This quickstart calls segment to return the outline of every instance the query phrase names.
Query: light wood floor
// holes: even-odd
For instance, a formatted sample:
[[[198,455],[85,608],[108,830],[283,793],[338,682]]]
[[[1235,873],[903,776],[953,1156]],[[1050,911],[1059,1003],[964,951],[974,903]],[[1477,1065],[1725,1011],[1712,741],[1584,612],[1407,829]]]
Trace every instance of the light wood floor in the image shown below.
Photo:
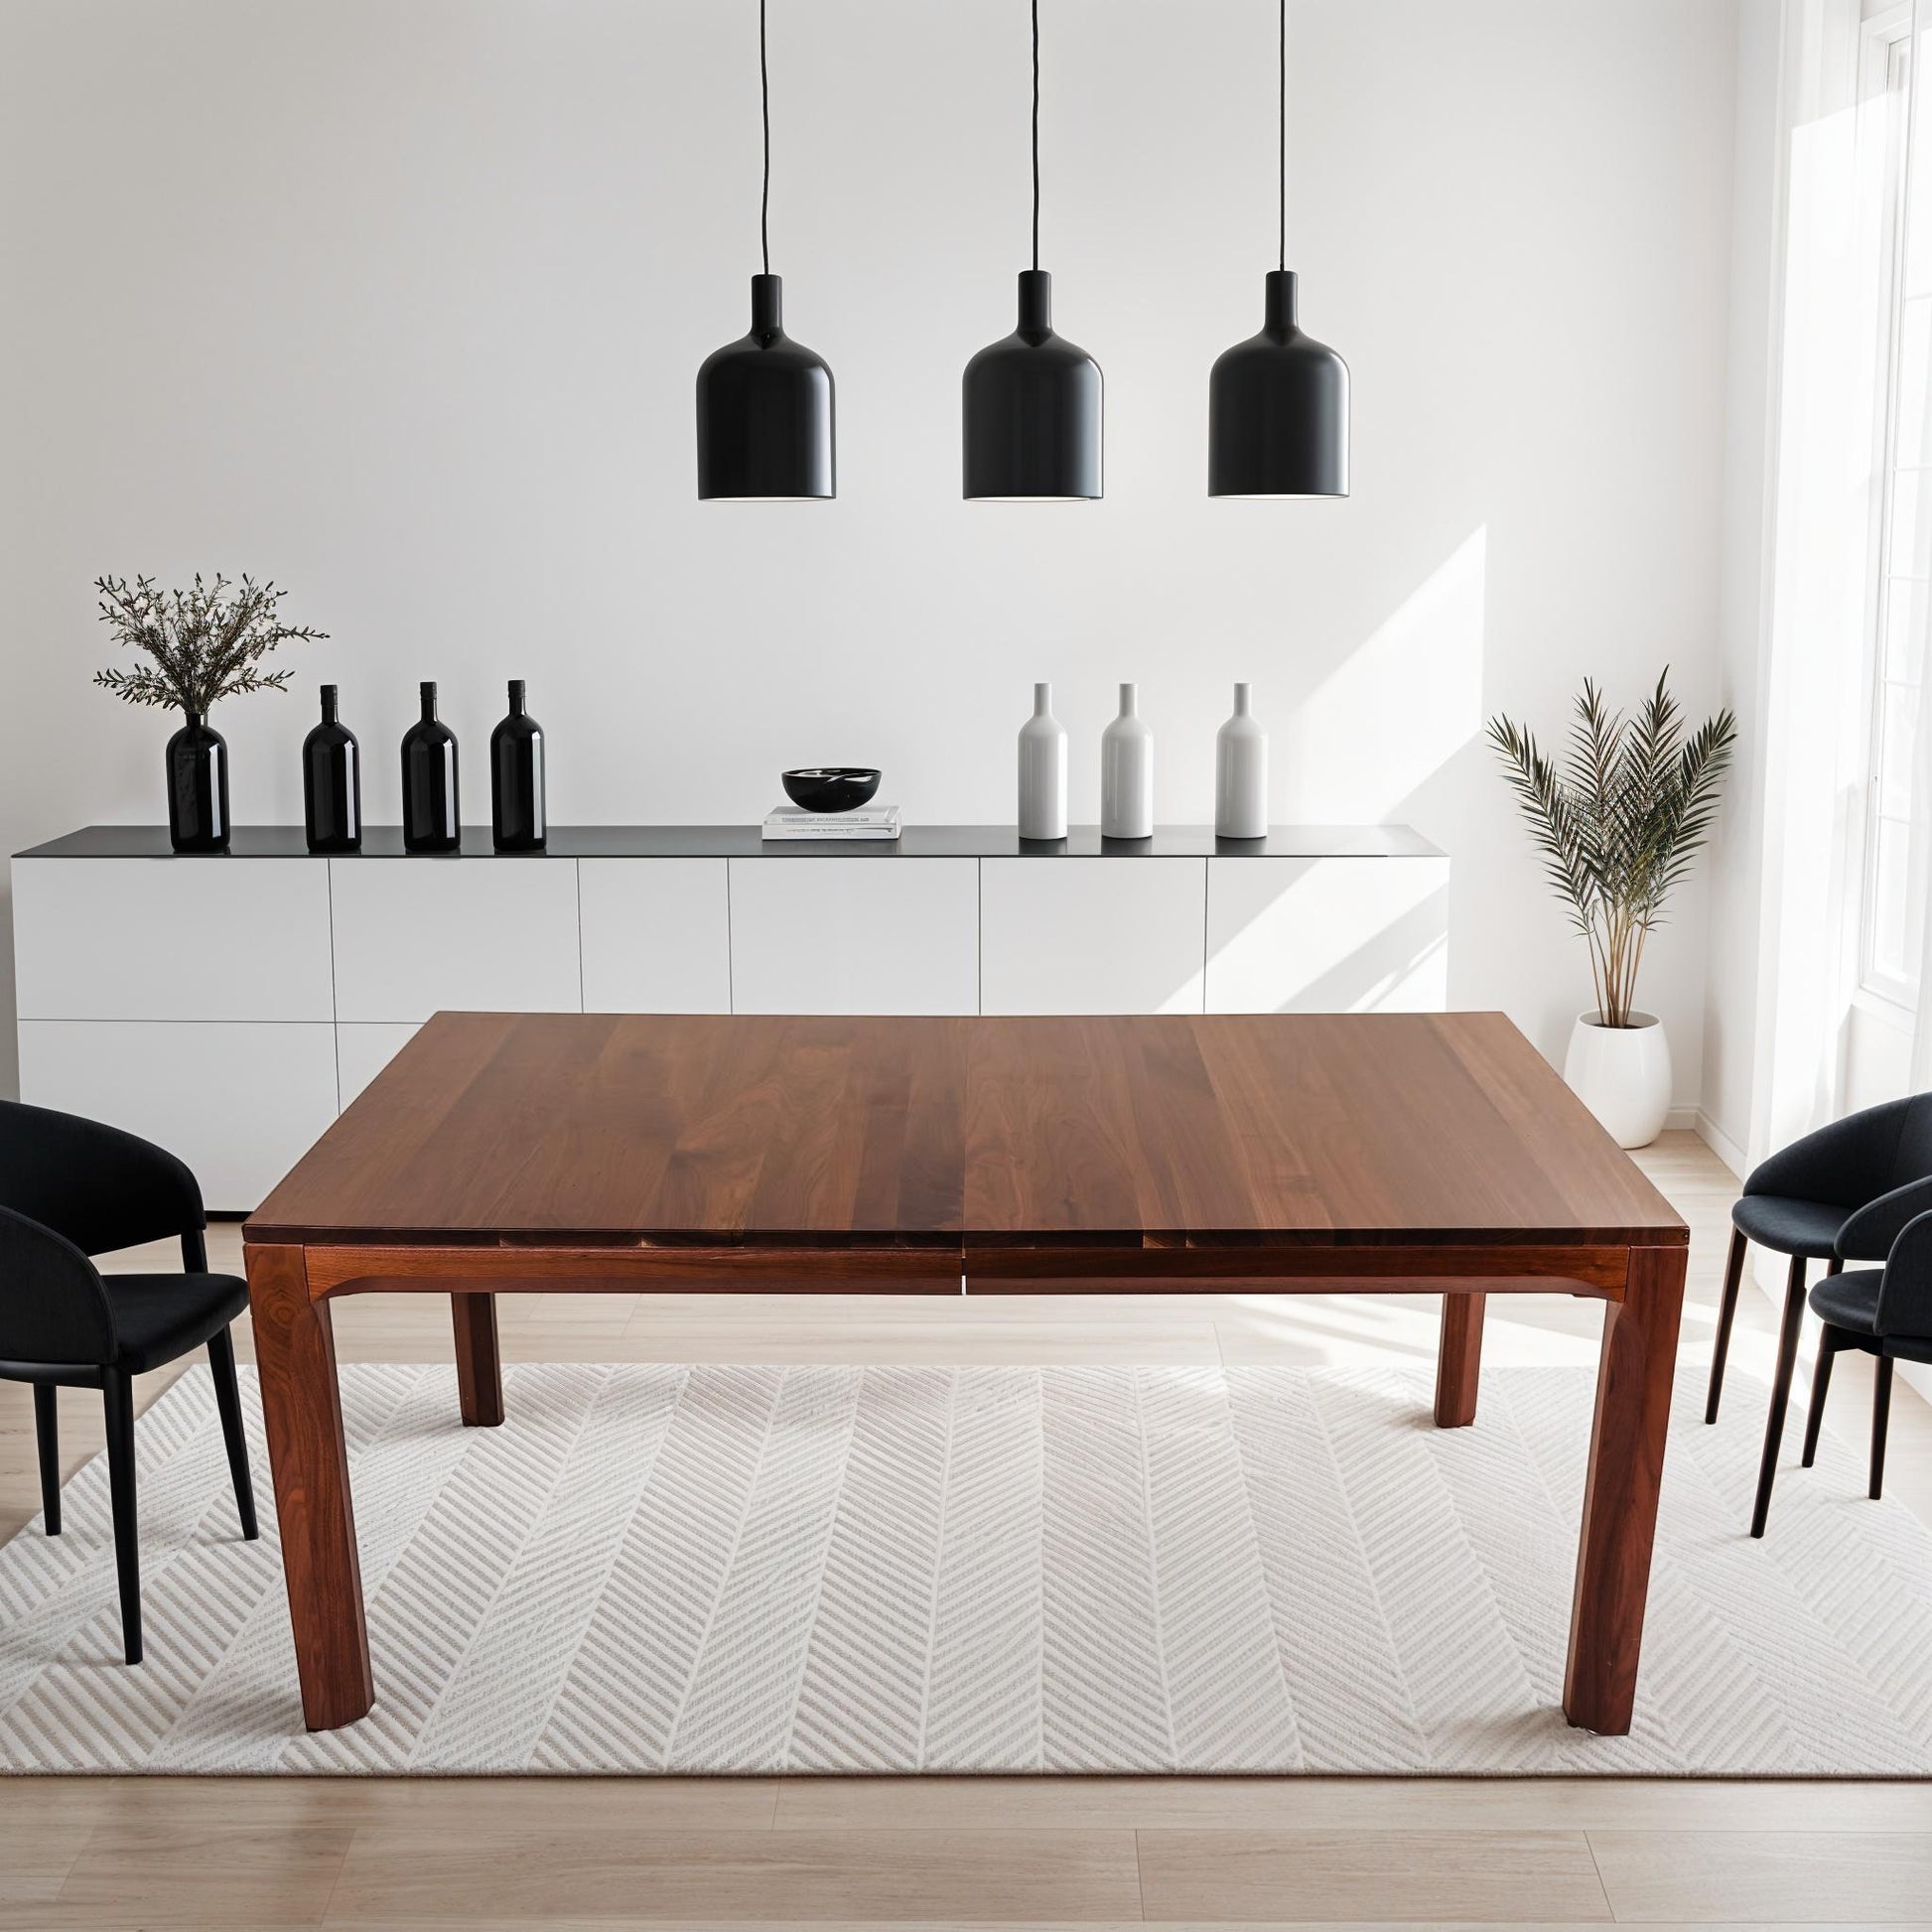
[[[1396,1780],[9,1780],[0,1782],[0,1928],[142,1927],[515,1928],[709,1925],[1415,1924],[1932,1925],[1932,1785]],[[511,1359],[1317,1361],[1434,1357],[1437,1303],[1405,1299],[945,1303],[523,1297],[503,1305],[504,1351]],[[1674,1134],[1639,1158],[1694,1228],[1682,1373],[1703,1376],[1734,1181],[1694,1137]],[[447,1359],[447,1304],[403,1297],[350,1299],[336,1311],[344,1359]],[[1587,1302],[1492,1302],[1486,1362],[1591,1362],[1600,1313]],[[0,1384],[0,1539],[38,1510],[30,1400],[26,1389]],[[1932,1517],[1932,1412],[1901,1386],[1895,1400],[1889,1488]],[[1771,1307],[1747,1293],[1732,1361],[1769,1375]],[[72,1394],[62,1402],[69,1469],[100,1448],[97,1404]],[[1869,1389],[1862,1360],[1847,1356],[1832,1401],[1837,1427],[1862,1435]],[[216,1265],[238,1266],[238,1234],[215,1229]]]

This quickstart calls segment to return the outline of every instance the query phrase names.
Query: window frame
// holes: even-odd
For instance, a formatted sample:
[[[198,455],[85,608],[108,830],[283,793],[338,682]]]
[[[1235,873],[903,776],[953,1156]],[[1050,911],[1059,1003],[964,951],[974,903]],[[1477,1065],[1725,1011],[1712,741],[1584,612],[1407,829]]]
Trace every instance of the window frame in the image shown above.
[[[1860,31],[1858,94],[1862,108],[1881,110],[1883,204],[1876,219],[1884,253],[1878,269],[1878,362],[1883,371],[1873,426],[1874,449],[1863,674],[1865,768],[1858,824],[1857,996],[1893,1016],[1912,1016],[1919,997],[1918,983],[1887,970],[1877,957],[1880,834],[1883,796],[1887,633],[1895,585],[1908,585],[1932,603],[1932,582],[1917,582],[1893,569],[1901,369],[1906,301],[1908,187],[1911,158],[1913,7],[1909,0],[1866,1]],[[1911,466],[1923,488],[1932,489],[1931,460]]]

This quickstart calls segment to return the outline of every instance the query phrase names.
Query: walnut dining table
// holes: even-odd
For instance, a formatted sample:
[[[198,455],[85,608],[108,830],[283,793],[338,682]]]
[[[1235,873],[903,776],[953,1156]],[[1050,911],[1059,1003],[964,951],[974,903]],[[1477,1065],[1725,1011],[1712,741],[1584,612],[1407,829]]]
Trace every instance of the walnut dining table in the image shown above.
[[[1444,1299],[1434,1418],[1447,1428],[1474,1422],[1485,1297],[1500,1291],[1593,1296],[1605,1304],[1563,1701],[1572,1725],[1621,1734],[1631,1725],[1688,1248],[1687,1227],[1506,1018],[1497,1014],[1014,1018],[687,1017],[446,1013],[433,1017],[276,1188],[243,1228],[254,1338],[305,1720],[316,1730],[359,1720],[375,1701],[330,1313],[336,1296],[370,1292],[450,1295],[463,1421],[503,1423],[494,1293],[620,1291],[976,1295],[1440,1291]]]

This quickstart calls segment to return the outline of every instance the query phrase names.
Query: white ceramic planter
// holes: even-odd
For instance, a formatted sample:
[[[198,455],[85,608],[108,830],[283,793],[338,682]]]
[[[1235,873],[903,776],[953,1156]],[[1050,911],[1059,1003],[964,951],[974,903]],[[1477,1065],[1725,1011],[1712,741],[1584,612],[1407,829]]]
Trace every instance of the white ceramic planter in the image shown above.
[[[1628,1028],[1603,1027],[1593,1010],[1578,1016],[1564,1065],[1565,1080],[1621,1148],[1648,1146],[1662,1132],[1670,1105],[1673,1081],[1670,1052],[1664,1029],[1654,1015],[1633,1012]]]

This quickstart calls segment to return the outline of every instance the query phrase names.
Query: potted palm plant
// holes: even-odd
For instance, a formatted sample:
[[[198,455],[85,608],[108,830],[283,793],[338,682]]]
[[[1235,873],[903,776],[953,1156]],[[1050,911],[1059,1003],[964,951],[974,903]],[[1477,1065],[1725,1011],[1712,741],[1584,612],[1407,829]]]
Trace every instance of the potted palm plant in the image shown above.
[[[1546,875],[1587,949],[1595,1004],[1576,1021],[1564,1068],[1566,1080],[1621,1147],[1647,1146],[1662,1131],[1673,1086],[1668,1042],[1658,1017],[1635,1008],[1636,983],[1649,935],[1663,920],[1664,906],[1709,835],[1735,741],[1734,715],[1724,708],[1689,736],[1667,685],[1668,667],[1635,718],[1611,712],[1599,688],[1587,679],[1577,701],[1565,765],[1545,757],[1532,732],[1501,715],[1489,721],[1488,734],[1545,863]]]
[[[206,722],[218,699],[266,689],[285,690],[291,671],[262,671],[261,660],[285,639],[319,640],[328,633],[281,623],[277,610],[285,593],[244,575],[236,585],[218,574],[207,584],[198,572],[191,590],[160,591],[149,577],[96,579],[100,614],[118,642],[144,653],[153,661],[130,669],[109,668],[96,673],[94,682],[132,703],[181,709],[185,722],[169,741],[166,758],[169,827],[175,852],[217,853],[227,850],[230,830],[225,740]]]

